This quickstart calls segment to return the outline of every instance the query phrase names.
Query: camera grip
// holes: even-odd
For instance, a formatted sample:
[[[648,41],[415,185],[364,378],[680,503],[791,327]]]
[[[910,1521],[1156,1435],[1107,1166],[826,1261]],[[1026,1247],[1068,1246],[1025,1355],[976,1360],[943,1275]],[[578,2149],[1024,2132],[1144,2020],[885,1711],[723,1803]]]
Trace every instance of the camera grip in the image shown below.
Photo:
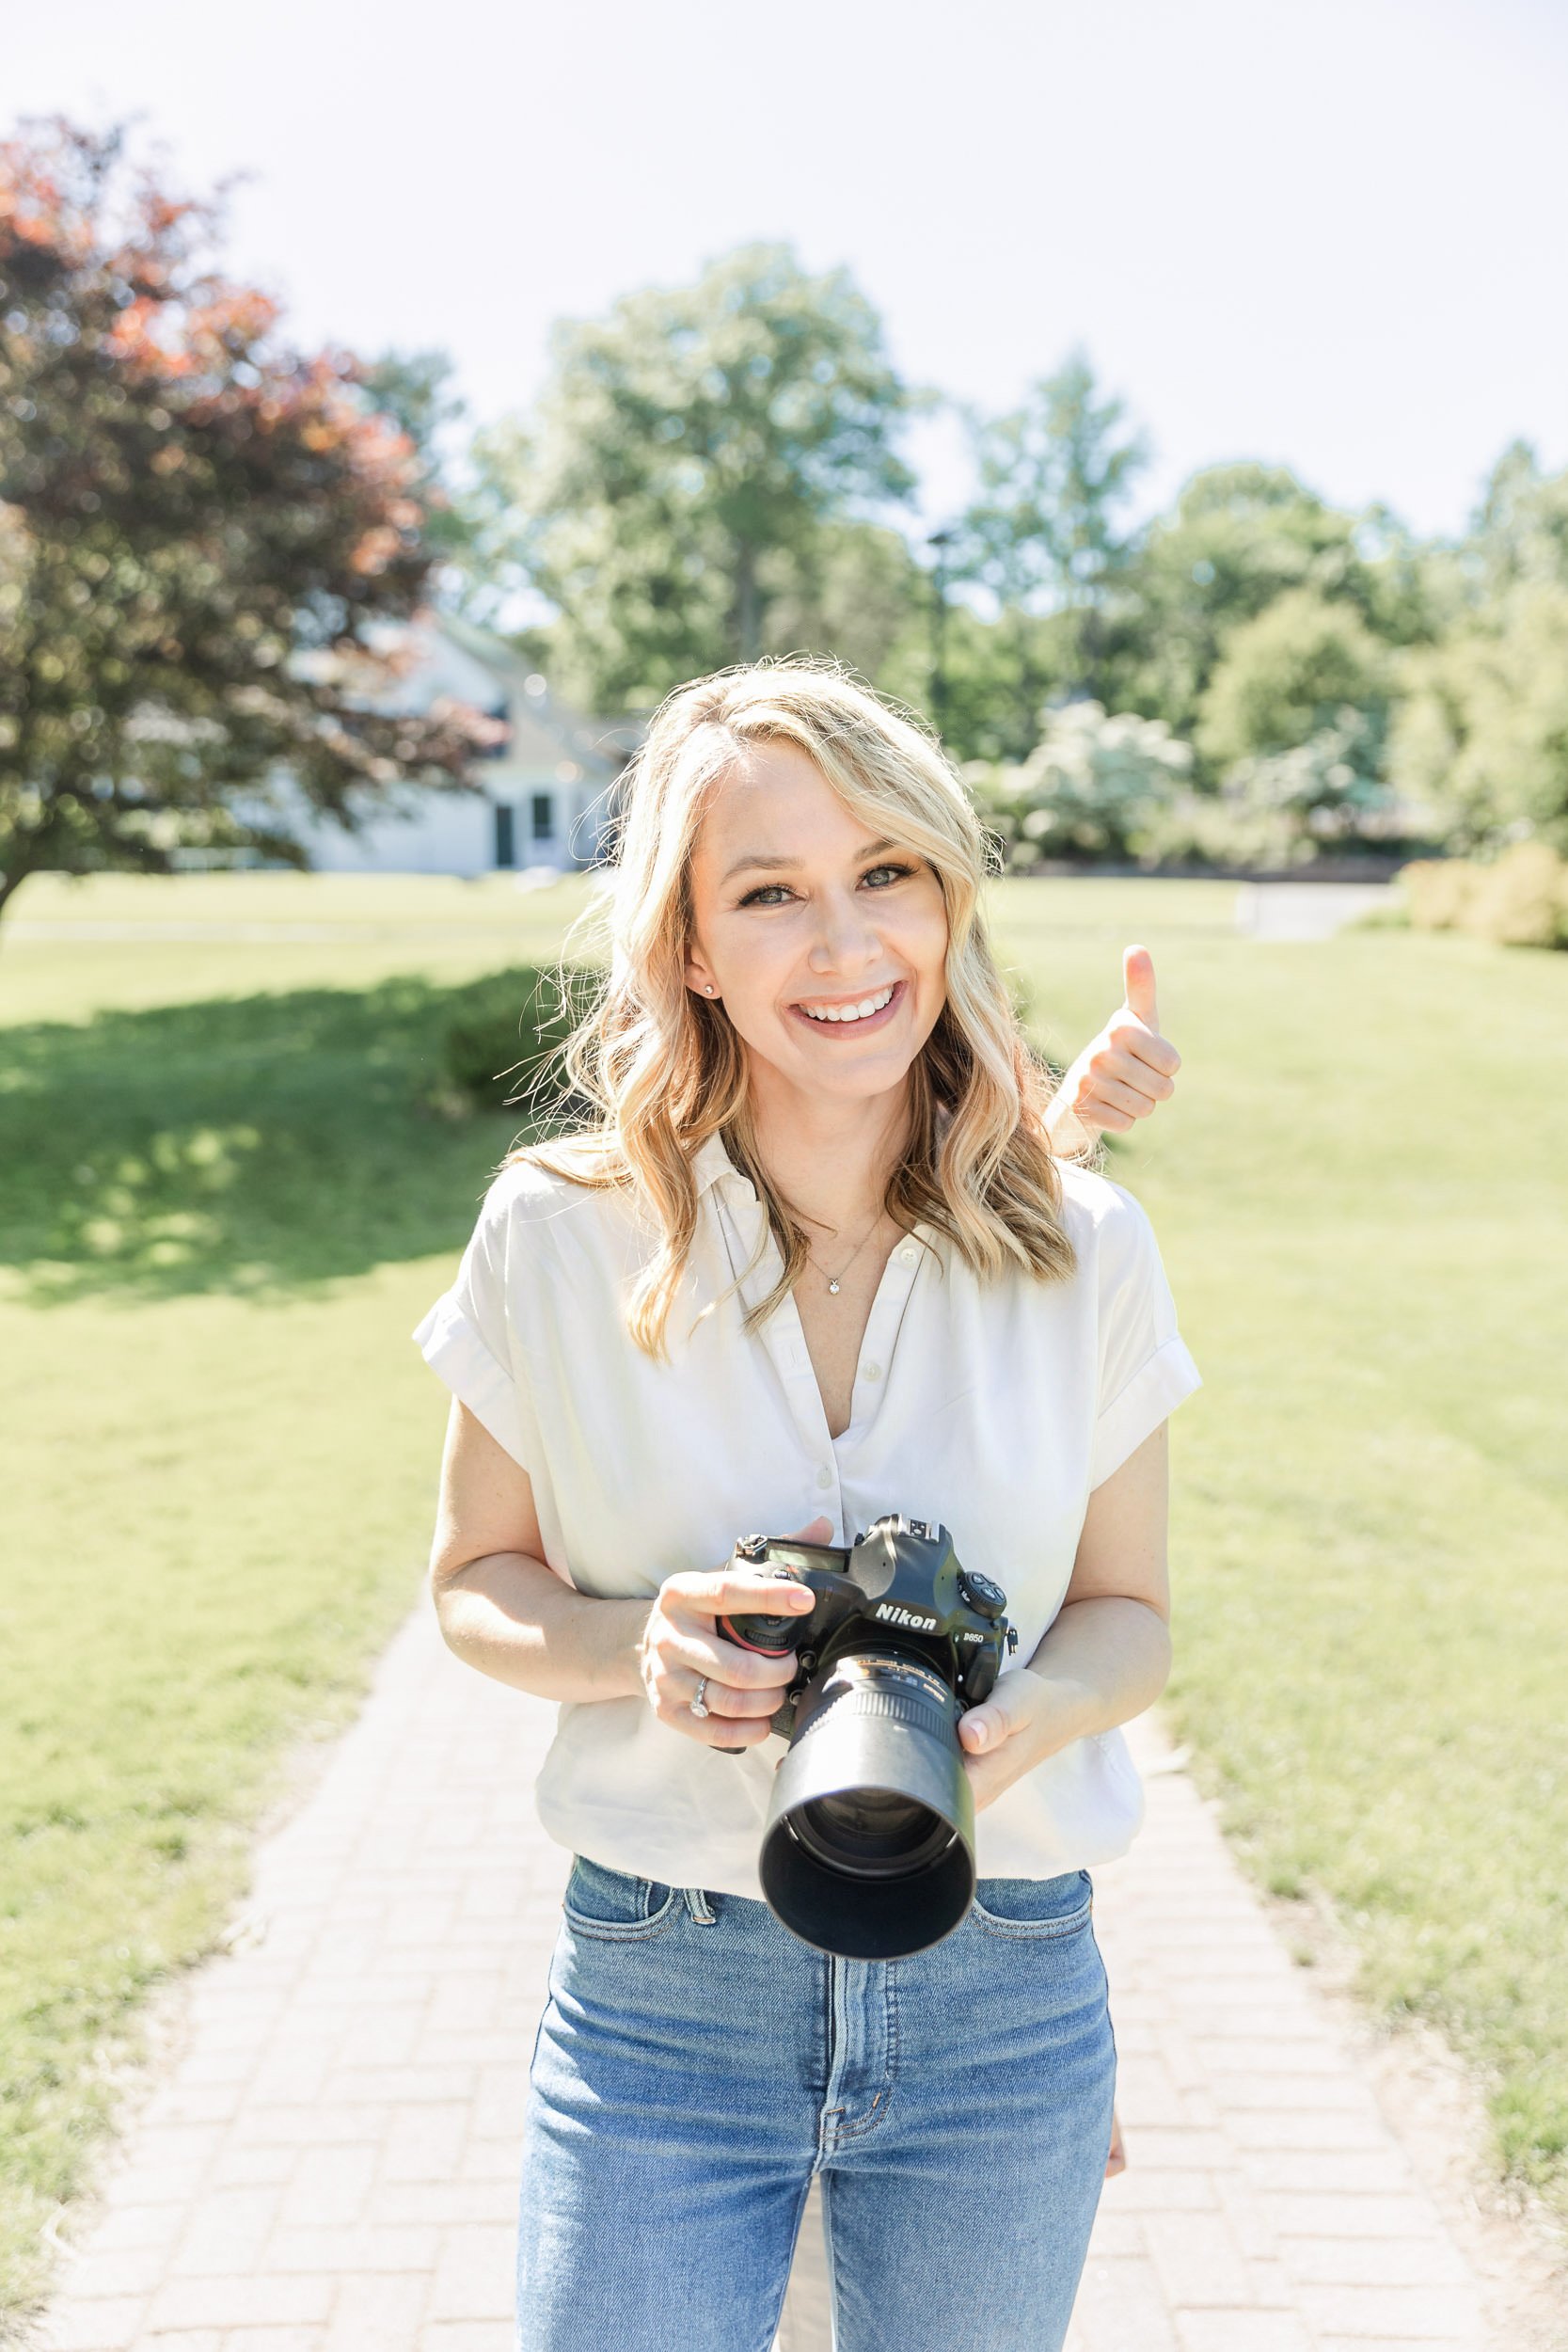
[[[746,1613],[733,1618],[721,1616],[715,1621],[720,1633],[736,1646],[760,1655],[778,1657],[790,1654],[796,1645],[793,1636],[801,1621],[796,1616],[774,1615],[758,1613]]]

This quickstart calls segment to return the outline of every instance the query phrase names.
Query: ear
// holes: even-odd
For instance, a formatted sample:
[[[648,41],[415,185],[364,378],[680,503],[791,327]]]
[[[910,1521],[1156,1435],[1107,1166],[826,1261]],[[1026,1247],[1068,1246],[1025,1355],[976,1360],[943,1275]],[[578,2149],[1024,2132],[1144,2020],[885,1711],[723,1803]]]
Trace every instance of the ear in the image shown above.
[[[689,989],[697,994],[706,996],[711,990],[712,1000],[717,1000],[718,989],[712,974],[701,958],[693,954],[688,956],[684,967],[684,977]]]

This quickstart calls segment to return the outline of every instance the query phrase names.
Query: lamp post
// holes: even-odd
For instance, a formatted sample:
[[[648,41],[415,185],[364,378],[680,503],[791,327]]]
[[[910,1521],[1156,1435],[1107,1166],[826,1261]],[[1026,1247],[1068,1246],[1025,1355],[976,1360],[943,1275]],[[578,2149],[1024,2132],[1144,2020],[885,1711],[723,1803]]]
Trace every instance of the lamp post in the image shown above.
[[[942,529],[928,534],[927,543],[933,552],[932,583],[933,592],[930,612],[930,681],[928,697],[932,723],[939,736],[943,732],[946,713],[946,683],[944,668],[944,648],[946,614],[947,554],[956,534],[949,529]]]

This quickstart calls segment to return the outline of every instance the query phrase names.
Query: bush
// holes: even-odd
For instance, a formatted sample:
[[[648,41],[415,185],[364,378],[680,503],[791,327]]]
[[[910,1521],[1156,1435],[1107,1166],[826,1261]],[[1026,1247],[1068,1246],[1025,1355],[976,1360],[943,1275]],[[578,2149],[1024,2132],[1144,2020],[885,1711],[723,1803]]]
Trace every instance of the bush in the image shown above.
[[[1401,840],[1407,814],[1378,778],[1378,722],[1349,705],[1307,741],[1295,748],[1239,760],[1229,771],[1217,796],[1186,792],[1153,813],[1135,842],[1145,863],[1187,862],[1273,868],[1306,866],[1323,855],[1345,855]]]
[[[1109,715],[1097,701],[1082,700],[1042,712],[1044,734],[1022,764],[970,763],[963,771],[978,810],[1002,847],[1003,860],[1010,870],[1027,870],[1047,859],[1126,858],[1151,811],[1168,801],[1192,766],[1192,752],[1162,723],[1129,714]]]
[[[1418,861],[1402,868],[1399,879],[1406,894],[1412,925],[1424,930],[1455,929],[1500,945],[1568,948],[1568,863],[1544,841],[1516,842],[1490,866],[1462,861]]]
[[[1417,929],[1432,930],[1462,928],[1481,867],[1460,859],[1416,860],[1401,868],[1397,879],[1408,905],[1411,925]]]
[[[461,1015],[448,1029],[442,1046],[439,1081],[433,1099],[449,1113],[495,1108],[520,1102],[541,1114],[570,1117],[588,1113],[588,1105],[567,1092],[561,1053],[571,1032],[589,1010],[602,985],[601,975],[580,967],[565,966],[558,972],[525,965],[484,976],[464,992]]]

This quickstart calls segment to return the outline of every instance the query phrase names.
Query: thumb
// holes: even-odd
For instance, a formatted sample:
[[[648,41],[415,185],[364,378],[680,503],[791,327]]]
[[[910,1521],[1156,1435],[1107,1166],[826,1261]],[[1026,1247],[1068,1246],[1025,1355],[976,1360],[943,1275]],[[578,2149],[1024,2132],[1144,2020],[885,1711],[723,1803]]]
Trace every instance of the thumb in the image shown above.
[[[977,1755],[999,1747],[1019,1725],[1022,1716],[1022,1685],[1016,1674],[1002,1677],[987,1702],[967,1711],[959,1720],[958,1736],[964,1750]],[[1008,1683],[1019,1683],[1017,1691],[1009,1691]]]
[[[818,1515],[804,1526],[789,1532],[784,1540],[797,1540],[820,1543],[830,1541],[832,1531],[832,1521],[825,1516]]]
[[[1124,999],[1130,1010],[1150,1030],[1158,1032],[1159,1025],[1152,958],[1146,946],[1132,946],[1125,949],[1123,958]]]

